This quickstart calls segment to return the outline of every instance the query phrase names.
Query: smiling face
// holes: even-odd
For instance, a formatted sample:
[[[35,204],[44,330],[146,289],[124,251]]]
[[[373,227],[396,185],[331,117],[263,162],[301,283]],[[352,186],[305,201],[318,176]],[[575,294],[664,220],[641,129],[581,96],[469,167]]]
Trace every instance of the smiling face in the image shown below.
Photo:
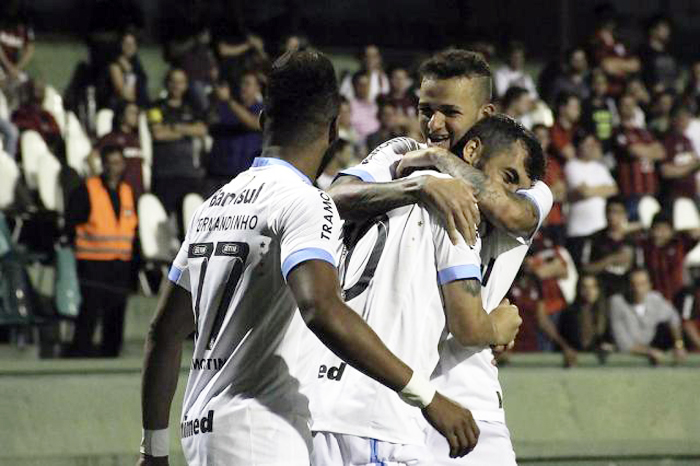
[[[481,78],[456,77],[447,79],[441,79],[426,77],[421,84],[418,109],[421,132],[429,146],[439,146],[448,150],[456,144],[477,121],[493,112],[493,107],[484,101]]]

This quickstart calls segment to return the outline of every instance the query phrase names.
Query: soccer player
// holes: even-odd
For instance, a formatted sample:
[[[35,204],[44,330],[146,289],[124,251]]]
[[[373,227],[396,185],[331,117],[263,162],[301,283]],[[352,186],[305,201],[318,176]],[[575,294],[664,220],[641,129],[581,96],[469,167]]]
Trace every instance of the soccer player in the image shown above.
[[[349,306],[362,316],[392,351],[418,371],[432,374],[438,359],[438,346],[445,326],[460,345],[484,347],[507,344],[514,340],[521,321],[516,308],[506,302],[487,315],[482,306],[480,240],[471,248],[462,240],[454,246],[437,217],[424,206],[415,204],[391,210],[385,215],[358,227],[361,235],[357,240],[346,224],[344,260],[340,265],[344,297]],[[431,453],[425,448],[423,423],[419,411],[396,399],[391,391],[344,364],[337,357],[317,346],[324,355],[311,378],[309,394],[314,440],[313,464],[432,464]],[[511,118],[499,115],[480,120],[466,135],[460,151],[466,161],[489,173],[502,173],[503,167],[515,167],[519,175],[518,180],[508,177],[503,183],[512,191],[531,184],[531,176],[541,176],[544,165],[542,151],[534,136]],[[422,171],[410,176],[446,176],[433,172]],[[447,457],[448,447],[441,453]]]
[[[492,227],[482,235],[482,298],[486,312],[493,310],[506,294],[524,258],[532,238],[551,208],[553,194],[541,180],[534,183],[531,188],[513,193],[504,186],[503,179],[517,180],[522,176],[512,167],[502,167],[494,173],[485,173],[461,161],[446,150],[454,147],[477,121],[493,113],[491,98],[491,73],[487,63],[479,55],[463,50],[450,50],[433,56],[420,67],[421,81],[419,104],[419,121],[426,146],[407,138],[394,139],[380,146],[358,166],[345,170],[329,191],[338,207],[342,219],[360,220],[382,214],[391,209],[420,202],[439,212],[454,243],[458,241],[459,232],[472,245],[479,213],[484,214]],[[462,464],[473,465],[486,464],[515,465],[515,459],[503,409],[503,396],[491,350],[485,347],[465,349],[452,338],[441,346],[440,362],[435,374],[436,382],[453,393],[463,405],[474,408],[475,418],[480,427],[480,440],[475,450],[462,459]],[[407,167],[434,167],[450,175],[455,179],[424,177],[396,179]],[[442,451],[447,448],[430,435],[428,439],[436,456],[434,465],[451,460]]]
[[[343,360],[399,393],[404,400],[421,408],[429,422],[450,436],[451,455],[464,455],[475,443],[478,432],[469,412],[434,392],[426,378],[413,371],[389,351],[362,319],[341,301],[335,263],[339,219],[331,198],[311,185],[325,152],[336,137],[339,96],[334,70],[329,60],[316,51],[286,52],[272,67],[263,121],[263,154],[251,167],[215,193],[194,214],[185,241],[172,266],[147,339],[142,390],[143,437],[139,465],[168,464],[168,417],[178,378],[183,339],[195,331],[195,348],[185,396],[180,431],[185,458],[192,465],[309,465],[308,401],[299,393],[298,381],[290,375],[287,361],[295,356],[299,345],[288,331],[297,304],[307,326]]]

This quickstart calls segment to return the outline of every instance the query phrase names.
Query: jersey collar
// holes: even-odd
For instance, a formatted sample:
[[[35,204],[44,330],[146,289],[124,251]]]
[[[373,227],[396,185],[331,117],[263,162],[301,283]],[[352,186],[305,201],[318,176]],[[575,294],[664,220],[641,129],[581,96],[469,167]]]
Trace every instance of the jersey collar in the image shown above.
[[[310,185],[313,184],[310,178],[303,173],[290,163],[284,160],[278,158],[266,157],[256,157],[253,162],[252,167],[261,167],[265,166],[276,165],[283,166],[290,169],[300,178],[306,183]]]

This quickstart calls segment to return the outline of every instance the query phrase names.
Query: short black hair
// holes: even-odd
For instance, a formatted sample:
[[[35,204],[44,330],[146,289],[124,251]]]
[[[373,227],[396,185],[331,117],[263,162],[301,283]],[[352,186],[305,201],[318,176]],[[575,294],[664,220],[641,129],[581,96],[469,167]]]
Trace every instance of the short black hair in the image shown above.
[[[351,81],[353,88],[358,84],[359,80],[363,77],[368,77],[369,79],[369,72],[363,68],[352,74]]]
[[[530,94],[528,90],[522,87],[518,86],[510,86],[507,90],[502,99],[502,105],[503,109],[507,109],[510,105],[519,99],[524,95]]]
[[[668,212],[662,210],[662,211],[656,213],[653,218],[651,223],[651,227],[660,223],[664,223],[668,224],[672,229],[673,227],[673,222],[671,217]]]
[[[607,199],[606,204],[606,213],[610,206],[615,204],[624,206],[626,212],[626,200],[624,196],[620,194],[617,194]]]
[[[470,79],[478,79],[482,84],[481,89],[482,91],[483,103],[487,103],[491,101],[492,95],[492,75],[490,67],[484,58],[478,53],[462,49],[449,49],[436,54],[422,63],[419,69],[419,73],[421,81],[427,78],[436,78],[442,80],[460,77]]]
[[[646,31],[649,33],[660,24],[665,23],[670,27],[674,27],[673,26],[672,20],[667,16],[662,13],[657,13],[650,17],[646,22]]]
[[[554,112],[557,114],[562,106],[567,105],[572,98],[577,98],[575,99],[581,100],[579,96],[571,92],[565,91],[561,91],[563,92],[558,93],[555,100]]]
[[[546,160],[541,146],[535,135],[514,119],[504,114],[496,114],[479,120],[451,150],[457,154],[461,154],[468,141],[478,138],[483,146],[481,158],[486,159],[510,148],[513,143],[520,142],[528,152],[528,158],[524,165],[528,175],[533,181],[543,179],[546,168]]]
[[[100,149],[100,158],[103,163],[108,155],[115,153],[119,153],[124,158],[123,150],[122,146],[114,144],[108,144]]]
[[[274,62],[271,70],[264,102],[264,111],[267,118],[263,132],[270,132],[273,138],[273,143],[302,144],[310,141],[319,136],[321,132],[326,130],[330,122],[338,116],[340,102],[340,96],[334,68],[329,59],[321,53],[312,49],[301,51],[288,51]]]

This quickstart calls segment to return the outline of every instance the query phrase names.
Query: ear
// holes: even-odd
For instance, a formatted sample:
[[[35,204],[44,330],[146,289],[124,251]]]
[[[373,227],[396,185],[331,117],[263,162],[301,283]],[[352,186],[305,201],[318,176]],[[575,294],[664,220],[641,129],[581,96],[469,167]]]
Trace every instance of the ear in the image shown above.
[[[469,140],[464,147],[461,155],[464,161],[470,165],[474,166],[480,155],[483,147],[481,140],[477,137]]]
[[[336,115],[331,121],[329,128],[329,139],[328,141],[329,145],[334,143],[338,138],[339,133],[338,124],[338,118]]]
[[[486,118],[491,116],[495,114],[495,106],[491,103],[489,103],[481,107],[480,114],[481,118]]]

